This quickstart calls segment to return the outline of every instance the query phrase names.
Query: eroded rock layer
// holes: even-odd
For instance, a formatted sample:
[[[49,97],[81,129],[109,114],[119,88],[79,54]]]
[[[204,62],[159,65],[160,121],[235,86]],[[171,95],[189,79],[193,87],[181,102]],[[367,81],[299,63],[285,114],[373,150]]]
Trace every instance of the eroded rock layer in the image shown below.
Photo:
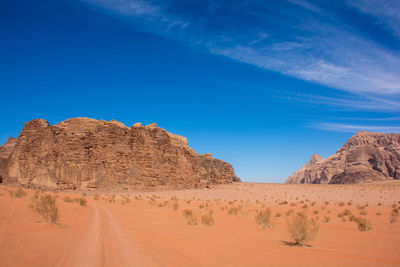
[[[225,162],[214,158],[209,154],[199,155],[189,147],[185,137],[172,134],[154,124],[143,126],[139,122],[130,128],[117,121],[96,120],[87,118],[73,118],[52,126],[45,120],[37,119],[26,123],[21,135],[14,141],[13,146],[7,157],[6,153],[0,154],[0,165],[3,179],[9,183],[16,183],[26,186],[37,186],[55,188],[136,187],[164,186],[176,188],[187,188],[200,187],[209,184],[216,184],[229,183],[240,180],[235,174],[232,166]]]
[[[392,179],[400,179],[400,134],[386,134],[363,131],[358,133],[351,138],[333,155],[325,159],[313,155],[313,159],[287,179],[286,183],[328,183],[333,184],[356,183]]]

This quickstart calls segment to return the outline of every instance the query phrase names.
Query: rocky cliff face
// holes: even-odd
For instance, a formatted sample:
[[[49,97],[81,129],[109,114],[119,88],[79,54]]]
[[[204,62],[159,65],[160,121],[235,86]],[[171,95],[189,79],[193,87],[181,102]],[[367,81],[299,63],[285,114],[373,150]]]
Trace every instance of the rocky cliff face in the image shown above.
[[[389,134],[375,133],[363,131],[358,133],[351,138],[333,155],[325,159],[321,158],[312,160],[287,179],[286,183],[328,183],[332,184],[355,183],[380,180],[393,179],[400,179],[400,134]]]
[[[8,171],[9,157],[17,142],[17,139],[15,138],[9,138],[5,144],[1,146],[0,147],[0,183],[8,179]]]
[[[172,134],[154,124],[144,126],[138,123],[129,128],[120,122],[99,120],[84,118],[73,118],[52,126],[46,120],[38,119],[26,123],[24,128],[8,155],[7,160],[0,161],[2,172],[8,174],[3,176],[5,181],[11,183],[16,183],[27,186],[38,186],[52,188],[71,188],[120,187],[124,188],[135,187],[166,186],[176,188],[200,187],[209,184],[219,184],[240,181],[236,176],[231,165],[218,159],[214,159],[210,154],[199,155],[189,147],[185,137]]]

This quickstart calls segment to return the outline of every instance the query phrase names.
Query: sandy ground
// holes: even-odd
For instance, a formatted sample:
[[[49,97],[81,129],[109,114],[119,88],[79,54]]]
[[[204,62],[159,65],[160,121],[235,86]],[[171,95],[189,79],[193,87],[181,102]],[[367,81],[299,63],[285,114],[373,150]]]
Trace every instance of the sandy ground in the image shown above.
[[[341,186],[331,185],[294,185],[246,183],[218,186],[211,189],[149,192],[126,192],[113,195],[102,193],[95,201],[94,192],[87,192],[87,206],[82,207],[77,203],[64,202],[64,197],[78,198],[82,195],[58,193],[57,202],[61,217],[58,224],[49,224],[29,207],[36,191],[24,189],[27,195],[21,198],[11,197],[7,190],[17,189],[0,185],[0,266],[400,266],[400,218],[393,223],[388,222],[394,205],[400,207],[400,182],[391,183]],[[292,240],[287,231],[287,212],[291,209],[306,212],[310,218],[316,218],[320,227],[316,240],[305,247],[291,246]],[[346,209],[371,221],[373,228],[369,231],[359,231],[356,223],[349,221],[349,217],[337,215]],[[257,211],[267,207],[272,210],[272,227],[264,229],[254,221]],[[198,225],[189,225],[182,212],[189,208],[197,218]],[[212,213],[214,226],[202,225],[201,215]],[[238,214],[227,214],[232,207],[238,208]],[[329,216],[329,222],[324,221]]]

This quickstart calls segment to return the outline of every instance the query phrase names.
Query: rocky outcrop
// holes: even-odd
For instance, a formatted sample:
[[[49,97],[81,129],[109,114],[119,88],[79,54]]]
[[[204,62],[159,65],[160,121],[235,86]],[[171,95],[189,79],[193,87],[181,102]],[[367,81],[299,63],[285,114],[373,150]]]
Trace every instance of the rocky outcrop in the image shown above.
[[[51,188],[94,188],[98,187],[107,188],[134,188],[158,186],[165,186],[175,188],[191,188],[214,184],[230,183],[234,181],[240,181],[235,174],[233,168],[230,164],[214,158],[209,154],[200,155],[188,146],[187,138],[170,133],[153,123],[147,126],[137,123],[130,128],[117,121],[96,120],[87,118],[73,118],[55,125],[50,125],[46,120],[38,119],[26,123],[24,128],[8,157],[6,167],[2,166],[2,171],[6,170],[8,174],[4,179],[10,183],[16,183],[26,186],[35,186]]]
[[[9,160],[11,153],[15,146],[17,142],[17,139],[15,138],[10,137],[4,145],[0,146],[0,183],[7,180],[8,178],[8,168]]]
[[[313,156],[312,160],[287,179],[286,183],[312,183],[316,184],[323,183],[337,184],[352,183],[357,183],[369,181],[400,179],[400,134],[386,134],[363,131],[358,133],[351,138],[333,155],[325,159],[321,157],[318,158]]]

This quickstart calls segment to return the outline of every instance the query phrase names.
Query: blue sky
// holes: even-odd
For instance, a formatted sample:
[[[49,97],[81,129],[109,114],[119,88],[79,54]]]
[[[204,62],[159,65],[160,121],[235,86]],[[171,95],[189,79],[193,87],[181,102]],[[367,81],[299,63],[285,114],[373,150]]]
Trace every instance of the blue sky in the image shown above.
[[[372,0],[309,1],[301,0],[259,1],[105,0],[60,0],[22,1],[2,0],[0,4],[0,82],[3,114],[0,118],[0,143],[4,143],[9,136],[17,137],[25,121],[42,117],[53,124],[71,117],[82,116],[107,120],[116,119],[130,126],[136,122],[147,124],[154,122],[171,132],[188,137],[189,144],[200,153],[210,152],[216,157],[232,163],[239,177],[247,181],[282,182],[309,159],[314,152],[325,157],[331,155],[358,130],[400,133],[400,1]]]

